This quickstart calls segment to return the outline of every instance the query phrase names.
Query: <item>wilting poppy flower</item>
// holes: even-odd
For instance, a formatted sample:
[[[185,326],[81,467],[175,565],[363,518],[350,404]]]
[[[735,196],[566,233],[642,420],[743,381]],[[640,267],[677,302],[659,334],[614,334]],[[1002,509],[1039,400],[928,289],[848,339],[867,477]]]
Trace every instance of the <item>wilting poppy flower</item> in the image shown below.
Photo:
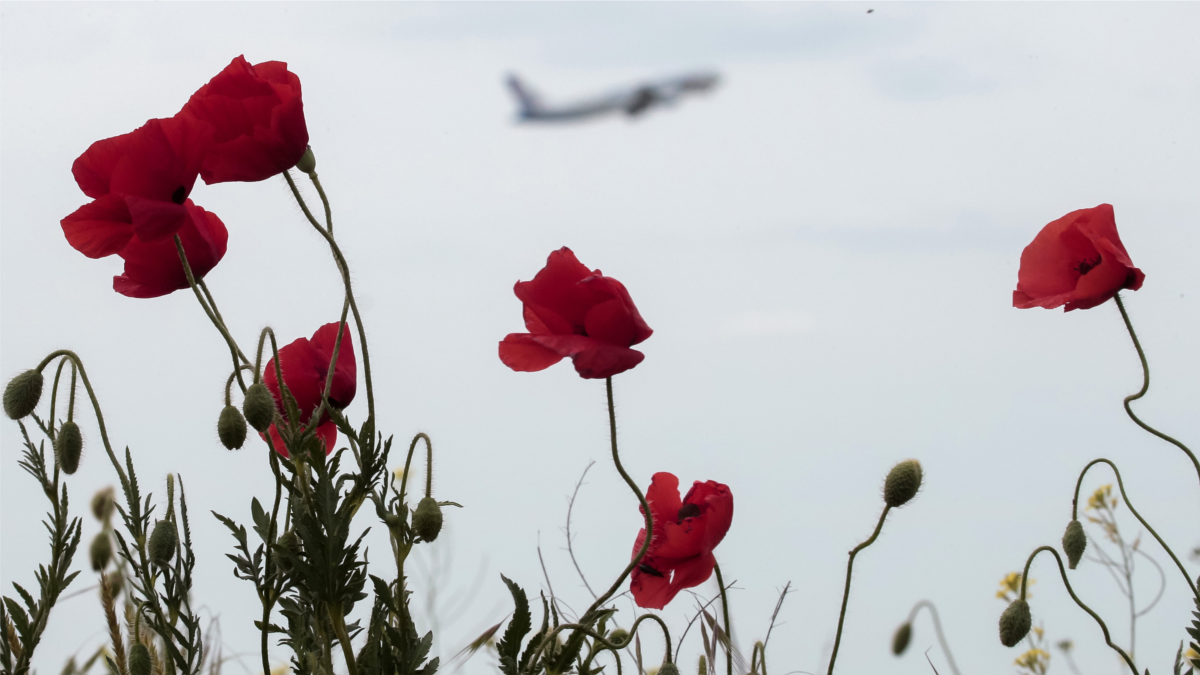
[[[1107,301],[1123,289],[1138,290],[1142,285],[1145,274],[1133,265],[1121,241],[1116,228],[1113,207],[1107,203],[1093,208],[1074,211],[1044,227],[1022,253],[1017,288],[1013,294],[1013,305],[1017,308],[1043,307],[1051,310],[1065,304],[1065,311],[1091,308]]]
[[[509,334],[499,345],[499,355],[504,364],[517,371],[531,372],[545,369],[566,357],[572,358],[576,371],[584,378],[606,378],[633,368],[643,360],[644,354],[629,347],[647,339],[653,332],[643,320],[624,286],[617,280],[603,275],[599,270],[592,271],[578,261],[570,249],[564,247],[550,254],[546,266],[530,281],[517,283],[513,291],[524,304],[524,318],[528,333]]]
[[[208,122],[215,128],[214,145],[204,161],[199,173],[207,184],[235,181],[259,181],[276,175],[294,166],[307,147],[308,134],[304,117],[299,77],[288,71],[285,63],[273,61],[252,65],[239,55],[223,70],[193,95],[179,114]]]
[[[684,498],[680,499],[678,477],[668,472],[655,473],[645,496],[650,508],[654,531],[650,546],[631,576],[631,591],[637,606],[650,609],[661,609],[673,599],[679,591],[699,585],[711,576],[716,562],[712,551],[722,540],[730,527],[733,513],[733,499],[728,486],[714,481],[696,482]],[[631,557],[635,558],[643,543],[646,535],[644,527],[636,539]]]
[[[320,327],[310,339],[300,338],[278,350],[281,370],[288,390],[296,401],[302,424],[307,424],[321,401],[337,336],[338,323],[334,322]],[[344,329],[329,396],[330,405],[341,410],[349,405],[355,396],[357,371],[354,351],[350,331]],[[286,408],[282,402],[273,356],[267,363],[263,373],[263,382],[272,393],[278,410],[286,417]],[[324,441],[327,455],[335,447],[337,436],[336,424],[324,413],[318,423],[317,435]],[[286,457],[288,453],[274,425],[268,431],[277,450]]]

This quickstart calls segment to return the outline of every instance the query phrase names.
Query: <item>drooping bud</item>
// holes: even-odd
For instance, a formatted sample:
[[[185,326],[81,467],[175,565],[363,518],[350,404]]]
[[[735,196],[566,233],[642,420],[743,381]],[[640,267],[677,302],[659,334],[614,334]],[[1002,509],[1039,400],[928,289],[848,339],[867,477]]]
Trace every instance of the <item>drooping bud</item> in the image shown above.
[[[1062,541],[1063,549],[1067,556],[1070,569],[1075,569],[1077,565],[1081,560],[1087,544],[1087,538],[1085,534],[1081,522],[1074,518],[1068,525],[1065,531]]]
[[[699,658],[697,675],[708,675],[708,667],[707,660],[705,655],[701,655]]]
[[[139,642],[134,644],[130,650],[128,658],[128,667],[130,675],[150,675],[152,667],[151,658],[147,648]]]
[[[668,661],[664,661],[658,671],[658,675],[679,675],[678,667],[673,663]]]
[[[258,432],[265,433],[273,422],[275,413],[275,403],[269,389],[260,382],[251,385],[248,389],[243,402],[243,411],[247,422]]]
[[[32,413],[40,399],[43,386],[44,379],[40,371],[31,369],[21,373],[13,378],[8,384],[3,395],[3,407],[7,416],[14,420],[21,419]]]
[[[91,501],[91,510],[96,519],[102,522],[106,522],[110,519],[114,509],[114,489],[110,486],[96,492]]]
[[[620,628],[616,628],[607,637],[608,641],[618,646],[626,643],[629,638],[629,634],[627,630]]]
[[[443,522],[443,515],[436,501],[431,497],[425,497],[420,500],[413,514],[413,528],[424,541],[431,542],[435,540],[440,532]]]
[[[307,174],[314,173],[316,164],[315,155],[310,146],[306,146],[306,149],[299,160],[295,165],[296,169]]]
[[[168,520],[162,520],[155,525],[148,544],[148,549],[151,562],[160,567],[166,566],[174,555],[177,542],[177,532],[174,524]]]
[[[72,421],[67,421],[61,426],[53,444],[58,465],[63,472],[69,475],[74,474],[78,469],[83,446],[83,440],[79,426]]]
[[[894,634],[892,641],[892,653],[896,656],[902,655],[906,650],[911,640],[912,634],[912,624],[907,622],[898,627]]]
[[[922,477],[922,471],[921,466],[917,460],[906,460],[895,465],[886,478],[884,489],[884,499],[886,504],[893,508],[900,507],[912,499],[917,493],[921,485]]]
[[[226,405],[220,413],[218,423],[218,435],[221,442],[228,450],[240,449],[246,440],[247,432],[246,420],[237,408],[231,405]]]
[[[112,547],[110,538],[107,532],[100,532],[94,539],[89,548],[89,557],[91,565],[94,571],[99,572],[103,570],[108,564],[112,556]]]
[[[999,631],[1001,643],[1007,647],[1012,647],[1019,643],[1030,631],[1032,623],[1030,607],[1026,601],[1018,599],[1012,602],[1001,615],[999,623]]]

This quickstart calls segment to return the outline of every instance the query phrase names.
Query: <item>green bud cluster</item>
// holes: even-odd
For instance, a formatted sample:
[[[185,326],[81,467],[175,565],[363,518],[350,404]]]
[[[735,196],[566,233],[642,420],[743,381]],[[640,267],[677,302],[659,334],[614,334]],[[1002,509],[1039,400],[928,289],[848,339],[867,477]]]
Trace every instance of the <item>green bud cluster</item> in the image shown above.
[[[13,378],[6,387],[3,397],[3,405],[6,415],[11,419],[15,420],[23,418],[31,414],[39,402],[43,387],[44,379],[40,371],[31,369],[21,373]]]
[[[629,638],[629,634],[627,630],[619,628],[612,631],[607,638],[609,642],[617,645],[621,645],[627,642]]]
[[[246,421],[241,412],[232,405],[227,405],[222,410],[219,416],[217,428],[219,438],[223,446],[230,450],[241,449],[247,437],[247,426]]]
[[[424,497],[418,504],[413,515],[413,529],[425,542],[433,542],[439,534],[443,524],[443,515],[440,507],[432,497]]]
[[[273,422],[275,413],[275,405],[274,400],[268,388],[260,382],[251,385],[248,389],[243,402],[243,411],[247,422],[258,432],[265,433]]]
[[[72,421],[66,421],[60,428],[53,444],[55,454],[59,468],[68,475],[74,474],[79,467],[83,446],[83,440],[79,426]]]
[[[128,658],[128,669],[130,675],[150,675],[152,668],[151,658],[148,649],[139,642],[134,644],[130,650]]]
[[[1012,602],[1001,615],[999,623],[999,632],[1001,643],[1007,647],[1012,647],[1019,643],[1030,631],[1032,624],[1031,612],[1028,603],[1024,600],[1019,599]]]
[[[97,572],[103,571],[107,566],[112,557],[112,547],[109,534],[105,531],[98,534],[93,540],[89,549],[89,560],[93,570]]]
[[[1062,541],[1063,549],[1067,556],[1069,568],[1073,570],[1081,560],[1087,544],[1087,538],[1085,534],[1081,522],[1074,518],[1068,525],[1065,531]]]
[[[923,474],[920,463],[916,460],[905,460],[894,466],[886,478],[884,488],[884,501],[889,507],[896,508],[905,504],[915,497],[920,488]]]
[[[148,550],[151,562],[157,566],[162,567],[166,566],[174,555],[177,542],[177,534],[175,525],[170,520],[163,520],[156,524],[151,535],[148,546]]]
[[[898,627],[892,639],[892,653],[897,656],[902,655],[906,650],[911,640],[912,634],[912,624],[907,622]]]

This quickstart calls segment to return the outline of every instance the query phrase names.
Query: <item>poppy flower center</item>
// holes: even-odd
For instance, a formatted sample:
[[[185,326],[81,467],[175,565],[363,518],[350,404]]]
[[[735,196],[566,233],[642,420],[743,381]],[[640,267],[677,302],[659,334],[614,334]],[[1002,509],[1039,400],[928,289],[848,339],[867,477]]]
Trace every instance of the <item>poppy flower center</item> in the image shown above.
[[[1102,261],[1102,257],[1098,255],[1094,258],[1090,259],[1085,259],[1079,263],[1074,269],[1082,275],[1085,275],[1100,264]]]
[[[684,519],[700,515],[701,511],[700,507],[697,504],[689,503],[683,506],[679,511],[677,517],[677,522],[681,523]]]
[[[187,191],[185,186],[181,185],[173,192],[171,199],[172,202],[178,205],[182,205],[187,197]]]

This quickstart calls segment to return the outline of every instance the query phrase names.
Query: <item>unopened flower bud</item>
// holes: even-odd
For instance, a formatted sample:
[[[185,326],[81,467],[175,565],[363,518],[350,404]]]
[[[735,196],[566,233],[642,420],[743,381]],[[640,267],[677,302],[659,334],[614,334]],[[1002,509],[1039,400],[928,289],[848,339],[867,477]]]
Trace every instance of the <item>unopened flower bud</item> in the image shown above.
[[[307,174],[314,173],[316,164],[315,156],[310,146],[306,146],[306,149],[299,160],[295,165],[296,169]]]
[[[221,442],[228,450],[240,449],[244,443],[247,435],[247,427],[245,419],[240,411],[232,405],[226,405],[220,413],[218,423],[218,435]]]
[[[78,469],[83,446],[83,441],[80,429],[77,424],[72,421],[67,421],[61,426],[53,444],[58,465],[63,472],[69,475],[74,474]]]
[[[177,532],[174,524],[168,520],[163,520],[156,524],[151,535],[148,546],[151,562],[160,567],[166,566],[174,555],[177,542]]]
[[[1068,525],[1064,534],[1062,541],[1063,549],[1067,556],[1070,569],[1075,569],[1077,565],[1081,560],[1087,544],[1087,538],[1085,534],[1081,522],[1074,518]]]
[[[884,489],[884,499],[886,504],[893,508],[900,507],[912,499],[917,493],[921,485],[922,477],[922,471],[921,466],[917,460],[906,460],[895,465],[886,478]]]
[[[437,502],[431,497],[424,497],[418,504],[413,516],[413,528],[424,541],[431,542],[435,540],[440,532],[443,522],[443,515]]]
[[[708,675],[708,667],[707,660],[705,655],[701,655],[699,658],[698,667],[698,675]]]
[[[139,642],[134,644],[130,650],[128,658],[128,669],[130,675],[150,675],[152,668],[151,658],[147,648]]]
[[[673,663],[668,661],[664,661],[658,671],[658,675],[679,675],[678,667]]]
[[[13,378],[8,384],[3,395],[3,404],[4,410],[8,417],[15,420],[23,418],[32,413],[40,399],[44,379],[40,371],[31,369],[21,373]]]
[[[1032,622],[1030,607],[1026,601],[1018,599],[1012,602],[1000,617],[999,626],[1000,642],[1007,647],[1012,647],[1019,643],[1027,635],[1031,628]]]
[[[243,404],[243,411],[247,422],[258,432],[265,433],[273,422],[275,413],[275,403],[269,389],[263,383],[255,383],[248,388]]]
[[[892,641],[892,653],[897,656],[902,655],[906,650],[911,640],[912,634],[912,624],[907,622],[900,626],[895,632]]]
[[[96,492],[91,501],[91,510],[96,519],[102,522],[106,522],[110,519],[114,509],[114,492],[111,486]]]
[[[629,638],[629,634],[627,630],[621,628],[617,628],[610,633],[607,638],[609,642],[618,645],[622,645],[627,642]]]
[[[89,548],[89,557],[91,565],[94,571],[99,572],[103,570],[108,564],[112,556],[112,547],[110,538],[107,532],[100,532],[94,539]]]
[[[298,536],[293,530],[289,530],[276,540],[275,546],[276,563],[281,570],[285,572],[291,572],[293,567],[290,557],[299,553],[300,549],[300,541]]]

